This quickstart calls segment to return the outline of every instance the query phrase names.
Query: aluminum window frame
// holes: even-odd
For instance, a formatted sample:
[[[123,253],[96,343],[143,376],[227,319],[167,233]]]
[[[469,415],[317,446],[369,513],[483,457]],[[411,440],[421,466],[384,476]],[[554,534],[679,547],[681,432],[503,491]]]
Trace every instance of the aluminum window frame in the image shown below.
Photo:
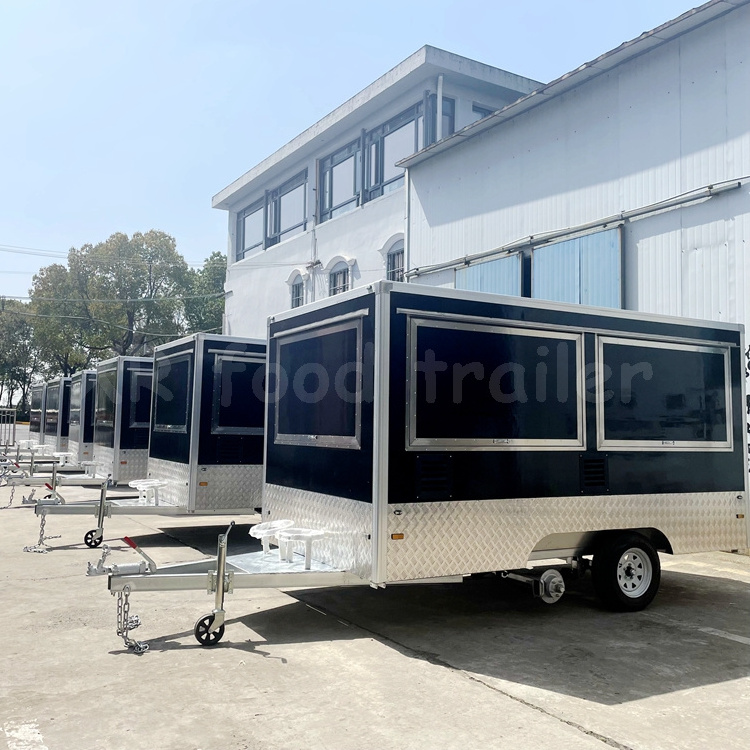
[[[74,426],[81,427],[82,418],[81,417],[84,407],[84,399],[85,383],[83,378],[79,378],[71,381],[70,400],[69,419],[68,421],[70,426]],[[78,392],[78,398],[79,402],[78,407],[74,409],[74,393],[77,388]],[[74,414],[78,416],[74,422]]]
[[[138,422],[135,420],[138,402],[134,397],[135,392],[139,394],[141,387],[138,383],[139,378],[146,377],[151,379],[151,388],[153,388],[153,370],[129,369],[130,379],[129,419],[128,420],[127,429],[137,429],[150,428],[151,420],[144,422]],[[151,409],[151,392],[149,395],[149,414]]]
[[[290,286],[291,309],[295,309],[302,306],[304,303],[304,282],[301,276],[297,275]]]
[[[362,185],[363,161],[362,138],[357,138],[323,158],[319,163],[318,175],[320,192],[319,207],[319,222],[323,222],[354,209],[362,204]],[[354,166],[353,183],[354,191],[351,197],[340,203],[333,205],[333,192],[334,188],[333,171],[336,167],[350,159],[354,158]]]
[[[151,420],[153,432],[177,434],[187,434],[192,396],[192,377],[194,373],[194,351],[185,351],[155,360],[153,374],[152,387],[154,391],[153,402],[153,408],[154,412]],[[159,424],[158,419],[159,389],[158,372],[160,366],[167,365],[171,366],[182,361],[188,361],[187,386],[188,386],[185,399],[185,413],[183,425],[173,425]]]
[[[281,358],[281,347],[309,339],[355,329],[356,337],[355,357],[357,368],[356,373],[357,385],[356,390],[358,397],[354,403],[355,409],[354,423],[355,424],[354,436],[322,435],[306,435],[294,433],[279,433],[279,416],[281,399],[275,399],[274,422],[274,444],[358,450],[362,449],[362,397],[364,369],[363,356],[363,317],[368,314],[367,309],[343,316],[337,321],[325,321],[298,329],[293,329],[287,332],[280,332],[274,336],[276,347],[276,365],[280,368]]]
[[[350,267],[343,261],[335,265],[329,274],[329,297],[346,292],[350,289]]]
[[[237,261],[242,259],[256,250],[261,250],[265,248],[266,228],[266,222],[265,199],[260,199],[238,213],[237,230],[237,251],[235,256]],[[262,230],[261,235],[261,240],[248,247],[245,246],[245,218],[261,211]]]
[[[668,340],[650,339],[645,340],[615,336],[597,335],[595,368],[596,376],[596,425],[598,450],[638,451],[731,452],[734,448],[734,425],[733,414],[730,345],[721,345],[676,343]],[[726,441],[683,441],[606,439],[603,395],[606,385],[604,381],[604,347],[608,344],[613,345],[630,346],[702,353],[721,354],[724,359],[724,401],[727,437]]]
[[[255,364],[263,366],[267,363],[264,356],[253,352],[244,353],[229,350],[225,351],[210,350],[208,354],[213,354],[214,358],[212,369],[213,373],[210,434],[215,435],[248,435],[263,436],[265,431],[263,426],[257,427],[247,427],[223,426],[219,424],[221,401],[221,390],[222,366],[225,361],[241,362],[245,364]],[[265,414],[265,404],[262,410]]]
[[[265,232],[265,240],[264,247],[271,247],[289,238],[289,233],[299,230],[296,234],[306,231],[308,202],[307,189],[307,170],[306,168],[275,189],[266,193]],[[302,194],[303,198],[302,219],[294,224],[282,227],[282,221],[281,202],[284,197],[300,187],[303,187]]]
[[[447,313],[431,313],[426,317],[407,313],[406,402],[406,425],[405,448],[406,452],[455,450],[460,451],[586,451],[584,342],[584,331],[566,331],[547,326],[543,329],[527,326],[516,326],[483,322],[470,322],[465,319],[470,316],[461,316],[460,320]],[[418,332],[420,327],[438,328],[476,332],[573,341],[575,346],[576,392],[576,439],[521,438],[498,439],[494,438],[417,438],[417,389],[418,379],[416,375]]]

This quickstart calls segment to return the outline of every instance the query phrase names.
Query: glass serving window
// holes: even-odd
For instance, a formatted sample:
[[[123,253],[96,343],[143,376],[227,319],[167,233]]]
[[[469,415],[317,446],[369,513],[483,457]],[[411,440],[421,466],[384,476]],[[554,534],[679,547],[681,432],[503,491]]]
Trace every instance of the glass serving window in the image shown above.
[[[276,342],[276,369],[272,374],[271,392],[276,394],[275,443],[356,449],[360,448],[362,369],[361,342],[361,317],[352,320],[299,333],[279,336]]]
[[[82,401],[81,403],[82,384],[80,380],[79,380],[71,384],[70,408],[69,417],[69,425],[81,425],[81,418],[80,414]]]
[[[450,449],[463,450],[509,449],[513,450],[578,449],[583,448],[582,348],[580,335],[567,333],[438,320],[412,318],[409,333],[408,382],[408,450]]]
[[[131,371],[130,376],[130,391],[129,428],[148,428],[150,424],[152,378],[152,372],[148,371]]]
[[[53,383],[48,386],[47,391],[46,407],[45,412],[45,434],[50,435],[56,435],[59,421],[60,397],[60,383]]]
[[[599,445],[604,448],[613,447],[636,450],[705,449],[732,449],[729,349],[723,347],[690,345],[600,337],[598,347],[597,378],[597,406]]]
[[[186,353],[157,361],[153,379],[156,390],[155,402],[154,427],[155,432],[187,433],[189,408],[192,394],[192,353]]]
[[[263,431],[265,411],[265,359],[257,355],[234,353],[221,354],[214,354],[211,434],[262,435]]]
[[[107,371],[100,371],[97,376],[96,399],[96,411],[95,418],[96,424],[105,427],[113,428],[116,400],[117,376],[116,370],[111,370]]]

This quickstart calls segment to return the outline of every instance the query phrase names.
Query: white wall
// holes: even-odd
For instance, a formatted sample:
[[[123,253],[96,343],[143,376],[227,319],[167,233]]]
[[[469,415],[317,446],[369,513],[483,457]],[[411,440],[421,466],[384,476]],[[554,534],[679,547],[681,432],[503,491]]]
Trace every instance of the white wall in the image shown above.
[[[563,229],[655,203],[713,183],[750,176],[750,8],[745,6],[623,65],[534,110],[413,167],[410,172],[409,268],[445,262],[497,247],[530,235]],[[623,232],[627,308],[750,323],[750,262],[746,261],[750,231],[750,188],[746,182],[741,189],[705,201],[626,222]]]
[[[225,288],[230,294],[226,300],[224,333],[244,337],[266,337],[266,323],[269,316],[291,308],[289,280],[296,269],[306,276],[306,302],[328,296],[328,272],[331,264],[338,256],[354,261],[350,271],[352,288],[371,283],[385,276],[385,253],[397,239],[403,238],[405,206],[404,188],[401,188],[318,226],[267,250],[229,266]],[[315,258],[316,247],[320,265],[311,272],[305,267]]]

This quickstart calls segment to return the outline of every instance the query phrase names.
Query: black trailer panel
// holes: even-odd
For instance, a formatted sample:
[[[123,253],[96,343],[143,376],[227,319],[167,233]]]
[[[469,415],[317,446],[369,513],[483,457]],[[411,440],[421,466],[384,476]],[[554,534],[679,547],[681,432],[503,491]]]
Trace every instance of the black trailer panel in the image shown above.
[[[35,439],[39,442],[43,442],[46,397],[46,384],[42,383],[33,385],[31,389],[30,410],[30,439]]]
[[[96,371],[86,370],[74,374],[71,378],[70,399],[69,436],[68,450],[73,453],[74,464],[92,460],[93,452],[96,377]]]
[[[259,507],[262,488],[262,465],[265,404],[266,342],[216,335],[197,334],[156,348],[154,363],[154,386],[149,455],[149,478],[165,483],[158,491],[161,503],[183,507],[189,512],[235,512]]]

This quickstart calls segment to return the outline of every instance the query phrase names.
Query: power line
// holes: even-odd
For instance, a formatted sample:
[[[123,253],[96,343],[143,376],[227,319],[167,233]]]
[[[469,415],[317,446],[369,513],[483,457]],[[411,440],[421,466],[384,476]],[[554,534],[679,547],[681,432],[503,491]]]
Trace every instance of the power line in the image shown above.
[[[196,299],[206,299],[223,297],[225,292],[216,292],[207,294],[170,297],[135,298],[129,299],[120,298],[104,299],[64,298],[52,298],[33,296],[22,296],[0,295],[0,299],[7,299],[21,301],[26,300],[50,302],[88,303],[132,303],[151,302],[174,301],[180,301]]]

